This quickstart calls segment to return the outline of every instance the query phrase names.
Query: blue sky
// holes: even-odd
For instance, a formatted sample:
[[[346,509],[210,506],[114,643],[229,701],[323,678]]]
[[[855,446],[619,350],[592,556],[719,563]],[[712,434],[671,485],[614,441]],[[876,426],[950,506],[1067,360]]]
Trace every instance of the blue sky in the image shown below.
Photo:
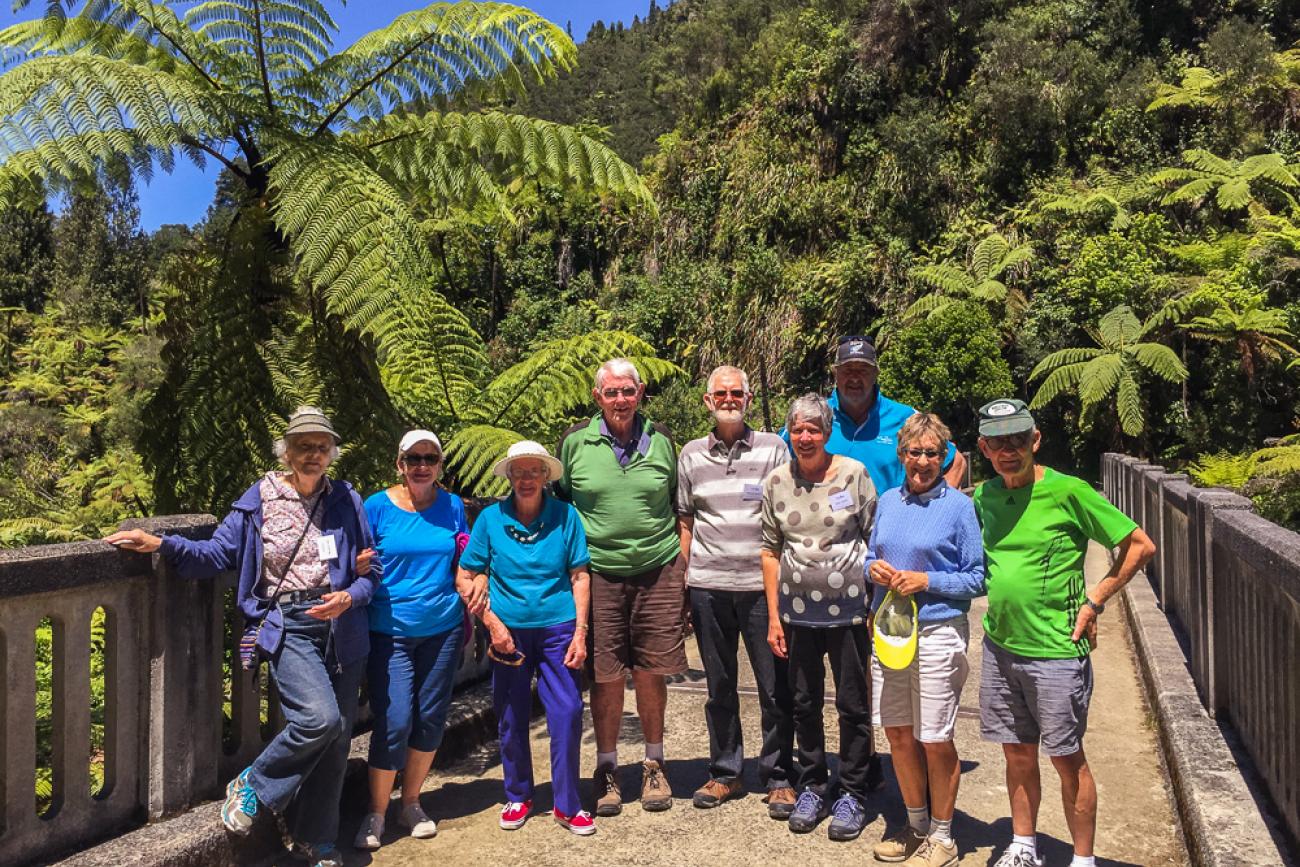
[[[175,171],[170,175],[158,173],[149,185],[141,183],[139,190],[142,226],[149,232],[166,223],[193,223],[202,217],[211,199],[216,170],[210,166],[204,173],[187,161],[178,160]],[[562,26],[568,23],[576,40],[581,41],[595,20],[630,22],[635,15],[645,16],[651,0],[515,0]],[[335,44],[340,47],[348,45],[361,35],[387,23],[400,13],[428,5],[414,0],[353,0],[341,9],[337,3],[328,4],[340,28]],[[39,16],[45,2],[32,2],[25,11],[16,15],[12,12],[10,0],[0,0],[0,27]]]

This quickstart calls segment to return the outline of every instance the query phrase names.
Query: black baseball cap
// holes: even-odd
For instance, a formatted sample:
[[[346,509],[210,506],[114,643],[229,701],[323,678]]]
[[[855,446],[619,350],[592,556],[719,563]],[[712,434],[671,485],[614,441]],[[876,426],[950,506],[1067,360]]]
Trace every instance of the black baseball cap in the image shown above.
[[[841,338],[836,353],[835,366],[855,362],[866,363],[877,367],[876,351],[869,338],[861,335],[849,335]]]

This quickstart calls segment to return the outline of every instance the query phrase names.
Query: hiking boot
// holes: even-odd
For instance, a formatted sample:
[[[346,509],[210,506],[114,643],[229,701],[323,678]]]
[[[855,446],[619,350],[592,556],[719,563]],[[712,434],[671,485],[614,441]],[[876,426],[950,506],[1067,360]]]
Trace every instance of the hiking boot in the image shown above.
[[[616,816],[622,811],[622,797],[618,782],[616,768],[612,766],[602,766],[597,768],[593,776],[593,790],[595,801],[595,816],[605,817]]]
[[[251,770],[251,766],[243,771],[227,785],[227,796],[220,812],[223,825],[230,832],[238,836],[247,836],[250,832],[258,810],[258,800],[254,791],[248,781],[248,777]]]
[[[733,779],[729,781],[710,779],[706,784],[696,791],[693,796],[693,805],[698,808],[710,808],[718,806],[725,801],[739,796],[742,792],[742,786],[739,779]]]
[[[889,863],[904,862],[913,855],[928,838],[910,825],[906,825],[893,834],[886,837],[873,847],[873,854],[876,860]]]
[[[385,826],[385,815],[378,813],[369,813],[363,820],[354,840],[354,848],[361,850],[376,850],[380,848]]]
[[[502,810],[499,822],[501,828],[508,830],[514,830],[522,827],[526,822],[531,812],[531,800],[523,802],[508,802]]]
[[[805,833],[813,830],[816,826],[827,814],[823,798],[811,789],[805,789],[798,797],[788,820],[790,831],[797,833]]]
[[[769,790],[765,800],[768,805],[768,813],[770,818],[783,821],[788,820],[795,807],[796,798],[794,789],[788,786],[781,786]]]
[[[866,813],[861,803],[852,795],[845,793],[840,796],[834,804],[831,810],[832,820],[828,828],[828,838],[834,841],[848,841],[858,838],[866,824]]]
[[[399,816],[399,825],[410,830],[410,836],[419,839],[433,838],[437,832],[436,824],[422,809],[418,803],[413,803],[403,807]]]
[[[903,867],[953,867],[958,864],[958,851],[955,841],[941,842],[933,838],[926,838],[916,852],[904,863]]]
[[[554,820],[563,827],[575,834],[582,836],[594,834],[596,830],[592,816],[585,811],[581,810],[572,816],[568,816],[557,809],[553,809]]]
[[[644,811],[657,812],[669,809],[672,804],[672,793],[662,765],[659,761],[652,759],[646,759],[643,763],[643,781],[640,800]]]

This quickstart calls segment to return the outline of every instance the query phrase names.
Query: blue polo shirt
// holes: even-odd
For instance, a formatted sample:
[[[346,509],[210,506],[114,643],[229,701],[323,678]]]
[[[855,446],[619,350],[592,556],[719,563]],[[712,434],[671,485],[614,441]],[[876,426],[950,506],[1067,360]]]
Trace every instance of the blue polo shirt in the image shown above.
[[[544,628],[575,620],[576,612],[570,576],[571,570],[590,562],[585,532],[575,509],[569,504],[547,495],[538,518],[528,525],[522,524],[515,515],[512,496],[485,507],[475,520],[468,545],[461,556],[460,565],[470,571],[489,574],[489,595],[491,611],[509,628]]]
[[[839,409],[838,391],[834,392],[827,400],[833,414],[832,432],[826,446],[827,452],[852,458],[862,463],[867,469],[877,491],[884,491],[901,486],[905,479],[904,470],[897,453],[897,435],[903,424],[917,412],[913,407],[890,399],[882,395],[877,387],[874,403],[866,419],[859,425]],[[944,471],[950,468],[956,453],[956,446],[950,441],[943,466]],[[789,444],[789,432],[783,429],[780,436]]]

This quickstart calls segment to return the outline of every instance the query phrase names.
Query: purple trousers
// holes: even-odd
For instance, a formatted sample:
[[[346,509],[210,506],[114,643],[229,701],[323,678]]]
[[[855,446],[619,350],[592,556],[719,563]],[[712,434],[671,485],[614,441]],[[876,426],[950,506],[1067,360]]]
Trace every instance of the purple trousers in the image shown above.
[[[579,671],[564,666],[564,657],[574,633],[574,620],[550,627],[510,630],[516,647],[526,657],[520,666],[511,666],[494,662],[492,668],[494,705],[497,716],[506,798],[508,802],[523,802],[533,799],[532,756],[529,735],[532,701],[531,686],[534,675],[538,677],[538,693],[546,717],[550,744],[554,807],[570,817],[581,809],[578,789],[583,700],[579,685]]]

